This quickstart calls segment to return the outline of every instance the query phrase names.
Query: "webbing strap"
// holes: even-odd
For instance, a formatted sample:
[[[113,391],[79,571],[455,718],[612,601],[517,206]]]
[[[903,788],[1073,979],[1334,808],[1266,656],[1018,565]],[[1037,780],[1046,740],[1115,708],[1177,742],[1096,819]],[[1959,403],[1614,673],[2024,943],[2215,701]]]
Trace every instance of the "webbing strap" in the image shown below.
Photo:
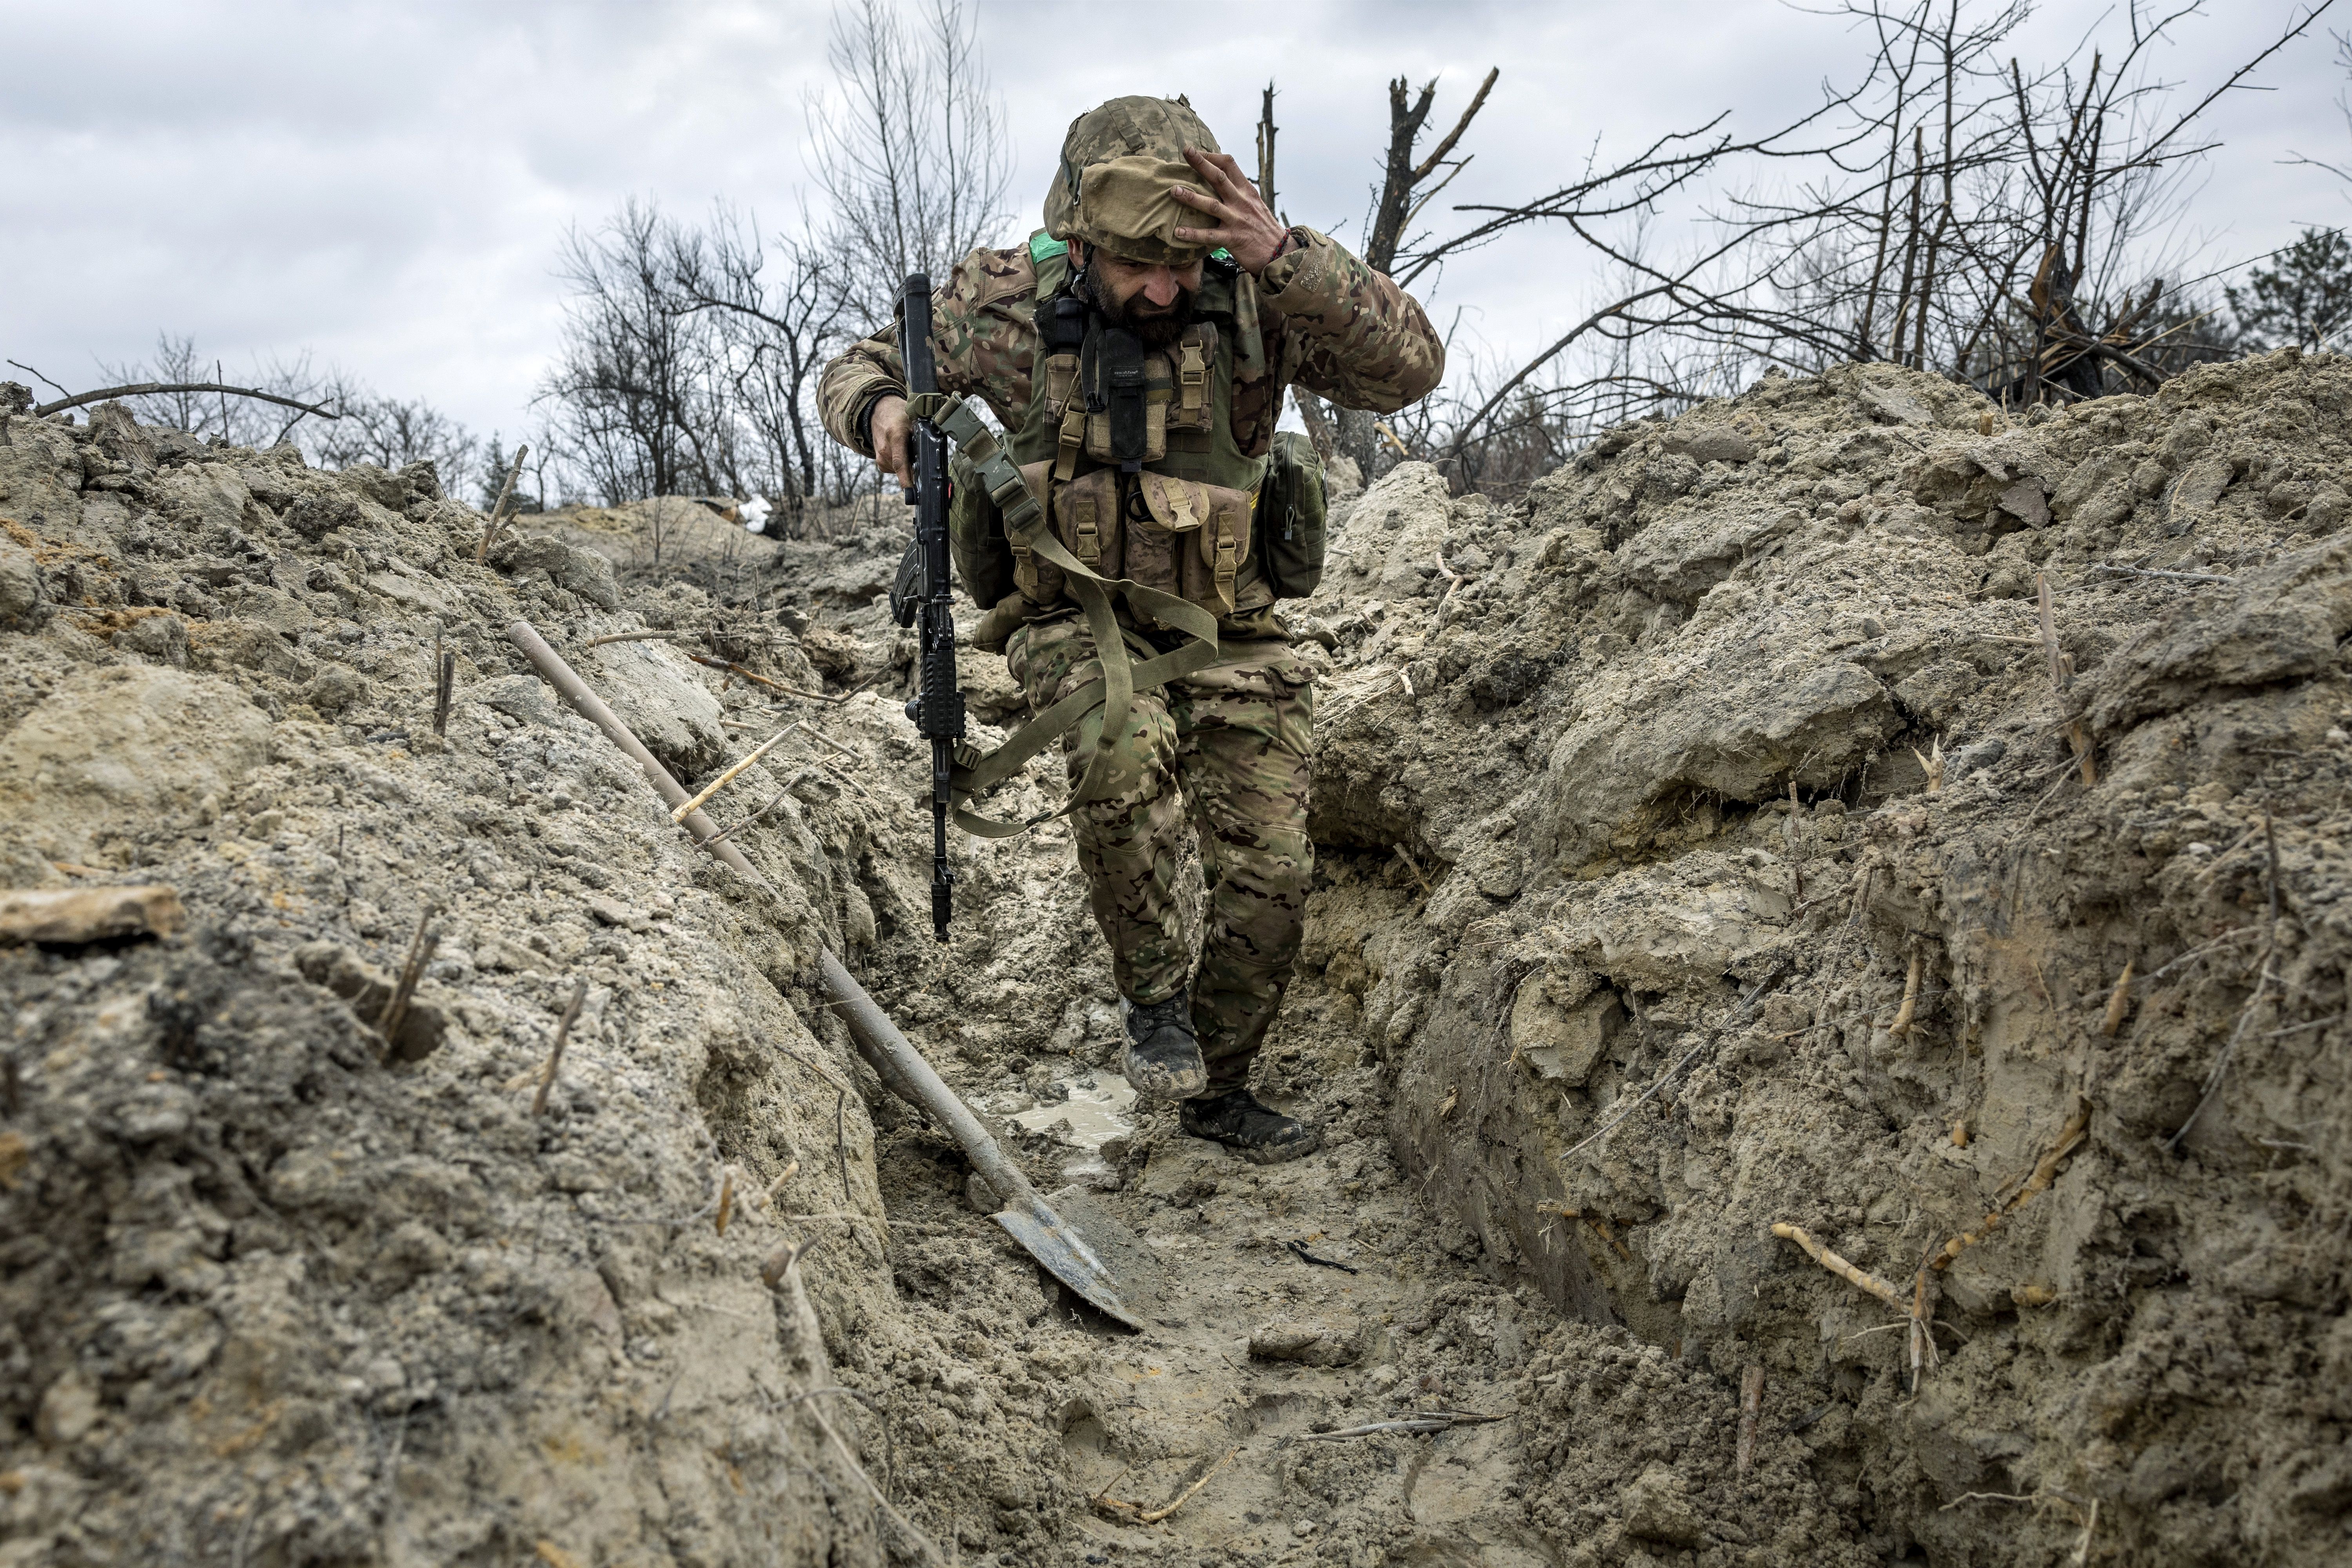
[[[968,832],[988,837],[1008,837],[1107,794],[1117,742],[1131,710],[1134,693],[1202,669],[1219,656],[1216,616],[1184,598],[1126,579],[1105,579],[1069,552],[1054,533],[1041,504],[1002,445],[965,400],[935,394],[909,400],[913,417],[932,419],[970,462],[1003,518],[1008,541],[1061,569],[1086,617],[1103,672],[1102,678],[1053,704],[994,752],[950,774],[959,803],[954,820]],[[1083,774],[1061,811],[1022,824],[993,823],[961,809],[961,801],[1004,781],[1051,742],[1080,723],[1098,703],[1103,711],[1098,736],[1086,756]],[[1122,593],[1132,608],[1194,639],[1175,651],[1137,664],[1131,661],[1111,596]]]

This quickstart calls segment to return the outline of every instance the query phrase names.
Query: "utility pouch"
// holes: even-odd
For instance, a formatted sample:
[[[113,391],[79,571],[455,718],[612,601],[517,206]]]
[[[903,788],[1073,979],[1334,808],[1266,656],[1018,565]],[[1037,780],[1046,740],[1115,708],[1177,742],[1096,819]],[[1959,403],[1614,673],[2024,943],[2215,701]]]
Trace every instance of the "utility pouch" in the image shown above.
[[[1281,431],[1276,435],[1256,498],[1255,532],[1264,572],[1276,599],[1304,599],[1313,595],[1325,563],[1327,502],[1324,468],[1318,454],[1304,434]]]
[[[1252,497],[1246,491],[1147,472],[1136,477],[1136,493],[1148,521],[1138,520],[1128,529],[1126,574],[1131,580],[1170,591],[1221,616],[1235,613],[1235,577],[1250,552]]]
[[[1114,581],[1131,574],[1126,568],[1126,532],[1120,514],[1120,477],[1116,469],[1096,468],[1068,483],[1055,485],[1052,511],[1057,534],[1073,557],[1100,577]]]
[[[1001,512],[969,459],[960,451],[951,457],[949,468],[951,489],[948,521],[950,552],[957,575],[972,600],[982,607],[993,606],[1013,590],[1014,557],[1005,535]]]
[[[1153,356],[1166,363],[1171,394],[1164,418],[1165,428],[1171,430],[1206,432],[1213,428],[1213,414],[1211,399],[1216,354],[1216,326],[1211,322],[1198,322],[1188,328],[1174,347],[1165,354]]]

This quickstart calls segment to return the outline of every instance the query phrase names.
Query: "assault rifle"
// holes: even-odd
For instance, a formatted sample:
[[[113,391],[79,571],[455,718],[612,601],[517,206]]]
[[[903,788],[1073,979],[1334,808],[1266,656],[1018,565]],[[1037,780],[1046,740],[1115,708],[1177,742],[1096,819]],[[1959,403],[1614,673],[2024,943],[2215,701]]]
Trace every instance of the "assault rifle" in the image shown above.
[[[935,826],[931,901],[936,939],[947,942],[954,877],[948,859],[947,833],[955,750],[965,732],[965,702],[958,687],[950,583],[948,441],[932,417],[914,420],[914,482],[905,498],[916,509],[915,537],[901,564],[891,596],[894,618],[901,628],[919,624],[919,687],[905,710],[919,734],[931,742],[931,808]],[[908,278],[901,295],[899,342],[909,394],[919,400],[938,392],[930,340],[931,300],[929,278],[918,273]]]

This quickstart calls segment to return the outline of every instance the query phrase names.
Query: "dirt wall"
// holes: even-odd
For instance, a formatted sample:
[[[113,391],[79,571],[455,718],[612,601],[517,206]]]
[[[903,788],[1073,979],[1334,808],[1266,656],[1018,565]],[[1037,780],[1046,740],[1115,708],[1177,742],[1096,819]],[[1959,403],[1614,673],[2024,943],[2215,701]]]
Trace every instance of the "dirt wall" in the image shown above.
[[[1801,1435],[1813,1473],[1876,1552],[1948,1563],[2318,1562],[2344,1554],[2352,1467],[2345,1444],[2347,1171],[2347,851],[2352,688],[2338,641],[2352,626],[2346,485],[2352,364],[2288,353],[2185,375],[2162,392],[2012,420],[1969,391],[1886,367],[1847,369],[1612,433],[1508,512],[1446,496],[1425,467],[1389,474],[1348,515],[1318,609],[1332,656],[1322,700],[1316,837],[1337,851],[1311,913],[1311,960],[1356,1005],[1393,1082],[1389,1127],[1402,1156],[1501,1277],[1529,1277],[1570,1316],[1617,1323],[1727,1388],[1761,1365],[1767,1424]],[[2015,1196],[2080,1113],[2088,1126],[2049,1184],[1927,1279],[1937,1360],[1912,1389],[1906,1322],[1921,1263]],[[1790,1223],[1900,1289],[1901,1314],[1812,1263],[1771,1226]],[[2038,589],[2048,583],[2057,647],[2043,643]]]

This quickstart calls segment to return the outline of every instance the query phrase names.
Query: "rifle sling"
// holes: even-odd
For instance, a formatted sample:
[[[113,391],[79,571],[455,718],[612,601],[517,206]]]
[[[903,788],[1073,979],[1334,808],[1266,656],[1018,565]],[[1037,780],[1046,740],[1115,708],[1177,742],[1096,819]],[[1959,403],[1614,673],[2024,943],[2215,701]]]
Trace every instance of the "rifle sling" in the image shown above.
[[[963,399],[940,393],[911,398],[910,416],[933,419],[971,464],[1003,517],[1007,535],[1062,571],[1087,619],[1103,676],[1051,705],[994,751],[957,765],[950,776],[956,803],[953,818],[966,832],[990,838],[1009,837],[1107,794],[1114,747],[1131,710],[1133,695],[1204,668],[1220,656],[1214,615],[1183,598],[1125,579],[1104,579],[1075,557],[1054,534],[1041,504],[1000,443]],[[1104,712],[1097,739],[1087,752],[1081,778],[1060,810],[1021,823],[994,822],[962,809],[965,802],[1008,779],[1048,744],[1082,722],[1098,705]],[[1174,651],[1134,663],[1114,608],[1112,595],[1123,593],[1132,609],[1194,639]]]

